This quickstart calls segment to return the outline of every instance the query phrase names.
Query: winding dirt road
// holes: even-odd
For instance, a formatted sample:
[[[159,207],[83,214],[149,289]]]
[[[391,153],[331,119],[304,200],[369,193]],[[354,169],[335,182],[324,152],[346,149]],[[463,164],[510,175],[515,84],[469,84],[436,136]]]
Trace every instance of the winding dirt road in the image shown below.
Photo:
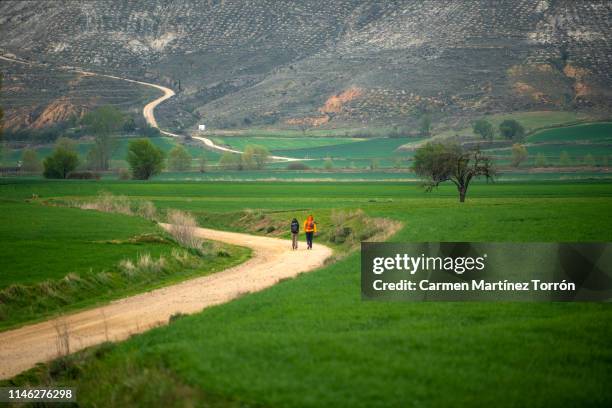
[[[249,247],[253,250],[252,259],[240,265],[208,276],[193,279],[174,285],[114,301],[104,306],[67,315],[47,321],[0,333],[0,379],[6,379],[32,367],[37,363],[47,361],[67,352],[71,353],[87,347],[107,341],[118,341],[160,325],[167,324],[170,317],[177,313],[189,314],[198,312],[207,307],[227,302],[249,292],[256,292],[271,286],[285,278],[289,278],[322,266],[324,262],[333,252],[323,245],[315,245],[312,251],[306,251],[304,245],[297,251],[290,251],[291,242],[286,240],[199,228],[197,234],[203,238]],[[169,226],[162,224],[165,229]]]
[[[143,110],[143,115],[150,126],[158,129],[164,135],[181,138],[183,136],[163,130],[158,126],[154,113],[155,108],[160,104],[174,96],[175,94],[173,90],[169,88],[154,84],[142,82],[126,79],[103,75],[111,78],[122,79],[131,82],[154,87],[164,92],[164,95],[152,101],[146,105]],[[192,138],[201,141],[208,149],[224,152],[228,152],[237,154],[241,154],[244,152],[215,144],[211,139],[205,137],[193,135]],[[303,159],[272,155],[268,157],[273,160],[289,162],[302,161],[306,161],[311,159]]]
[[[317,244],[311,252],[302,248],[298,251],[290,251],[290,241],[273,238],[199,228],[196,233],[203,238],[251,248],[254,254],[249,261],[224,271],[115,301],[104,306],[70,314],[57,318],[0,333],[0,379],[9,378],[42,362],[106,341],[118,341],[160,325],[166,324],[171,316],[177,313],[191,314],[211,306],[226,302],[246,293],[258,291],[271,286],[279,281],[320,267],[332,253],[330,248]],[[175,94],[171,89],[158,85],[65,67],[65,69],[85,75],[97,75],[154,87],[164,92],[163,96],[144,106],[143,113],[150,126],[158,127],[154,114],[155,107]],[[218,146],[207,138],[195,137],[210,148],[237,153],[241,152]],[[34,63],[0,55],[0,59],[30,65]],[[275,160],[295,161],[299,159],[273,156]],[[159,129],[163,134],[176,137],[181,136]],[[168,224],[162,224],[163,228],[168,228]]]
[[[87,71],[72,67],[62,67],[64,70],[79,73],[83,75],[99,76],[129,82],[155,88],[163,92],[164,95],[148,103],[143,109],[143,115],[146,121],[150,126],[158,129],[162,134],[173,137],[179,138],[184,136],[166,131],[160,128],[156,120],[154,113],[156,107],[165,101],[175,96],[175,92],[171,89],[163,86],[151,83],[124,78],[111,75]],[[201,136],[192,136],[192,138],[201,141],[208,149],[224,152],[228,152],[237,154],[241,154],[244,152],[215,144],[211,139]],[[1,60],[27,65],[46,66],[43,64],[29,61],[25,61],[12,56],[0,55]],[[268,157],[273,160],[286,162],[307,161],[311,159],[304,159],[281,156],[276,156],[272,155]]]

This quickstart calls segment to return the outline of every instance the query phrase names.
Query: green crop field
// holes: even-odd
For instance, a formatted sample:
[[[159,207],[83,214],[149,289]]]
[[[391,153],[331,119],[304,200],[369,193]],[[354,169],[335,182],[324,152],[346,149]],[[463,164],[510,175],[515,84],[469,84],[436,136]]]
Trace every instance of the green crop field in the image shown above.
[[[305,163],[310,169],[321,169],[327,166],[326,159],[331,157],[333,169],[365,170],[376,170],[380,168],[408,169],[414,150],[398,150],[402,146],[418,144],[423,139],[409,138],[372,137],[367,139],[337,136],[319,137],[307,137],[281,133],[261,134],[255,132],[247,135],[233,136],[216,135],[211,137],[215,142],[242,151],[251,143],[267,147],[271,154],[307,159]],[[586,165],[585,156],[593,156],[596,165],[607,167],[612,159],[612,123],[590,123],[579,125],[548,129],[537,132],[527,138],[525,143],[530,157],[522,166],[537,166],[536,159],[539,154],[544,156],[549,166],[557,166],[562,152],[567,152],[573,165]],[[194,141],[184,145],[193,157],[193,167],[199,166],[199,157],[205,157],[210,170],[216,170],[221,153],[205,149],[199,142]],[[567,122],[571,117],[558,112],[536,113],[530,114],[517,114],[517,118],[530,118],[536,127],[544,117],[549,119],[548,125]],[[131,138],[119,137],[110,164],[115,168],[126,168],[127,146]],[[496,159],[496,164],[507,167],[510,163],[511,148],[486,149],[485,145],[484,149]],[[179,143],[176,139],[165,137],[155,137],[150,140],[166,153]],[[4,164],[14,166],[21,158],[23,148],[9,150],[5,155]],[[89,141],[77,142],[77,150],[84,164],[88,152],[94,144]],[[35,147],[40,159],[49,155],[52,151],[52,145]],[[267,167],[273,170],[285,170],[288,164],[284,162],[270,162]],[[163,175],[165,179],[178,177],[183,179],[193,176],[186,175]],[[511,116],[494,117],[497,121]],[[444,136],[443,131],[435,137]],[[377,132],[385,134],[380,128]]]
[[[414,405],[441,405],[494,404],[498,406],[544,406],[575,405],[606,406],[612,404],[609,338],[612,334],[612,311],[607,304],[435,303],[391,303],[365,302],[360,299],[359,257],[356,253],[327,267],[281,283],[272,288],[181,319],[117,345],[103,345],[35,369],[11,380],[11,384],[48,384],[77,386],[81,405],[179,406],[208,404],[214,406],[399,406],[410,400]],[[95,196],[102,190],[153,201],[159,209],[178,208],[194,212],[206,227],[241,229],[233,220],[247,208],[259,211],[277,221],[313,211],[323,231],[332,211],[361,209],[369,216],[393,218],[404,224],[392,241],[611,241],[612,235],[612,185],[608,182],[548,182],[473,184],[465,204],[459,204],[453,186],[444,186],[427,195],[416,183],[355,183],[91,182],[2,181],[0,197],[18,201],[36,194],[50,202]]]
[[[416,140],[407,138],[376,138],[370,140],[310,148],[306,149],[281,149],[276,151],[277,154],[293,157],[302,158],[324,158],[328,157],[346,159],[346,160],[355,159],[386,158],[390,158],[394,155],[400,155],[395,150],[406,143]]]
[[[562,126],[588,119],[588,116],[577,112],[555,111],[536,111],[532,112],[520,112],[508,114],[498,114],[487,117],[496,127],[505,120],[512,119],[519,121],[527,130],[531,131],[537,129],[553,126]]]
[[[110,245],[104,242],[111,240],[125,240],[136,235],[157,233],[158,229],[153,223],[137,217],[67,208],[55,207],[12,201],[0,201],[0,245],[4,254],[0,259],[0,289],[14,283],[31,284],[47,279],[60,279],[70,272],[81,274],[94,273],[107,269],[127,257],[132,257],[137,253],[145,249],[156,256],[168,249],[168,245],[151,243],[147,245],[128,243],[121,245]]]
[[[567,153],[570,159],[570,163],[562,165],[578,165],[585,164],[585,157],[592,156],[595,165],[607,167],[612,159],[612,123],[591,123],[573,126],[548,129],[538,132],[527,138],[526,147],[529,154],[528,160],[523,165],[535,166],[537,158],[540,154],[546,159],[547,165],[556,166],[561,165],[560,158],[562,153]],[[494,157],[498,165],[510,165],[511,148],[484,149],[486,152]]]
[[[272,169],[257,171],[237,171],[211,170],[204,173],[196,172],[165,172],[155,177],[155,181],[183,181],[187,182],[210,181],[266,181],[327,182],[384,181],[418,182],[419,178],[405,166],[398,170],[392,169],[367,170],[363,169],[335,170],[327,171],[319,169],[292,171],[279,166],[279,169]],[[521,168],[511,172],[506,170],[500,171],[497,177],[496,182],[515,181],[540,181],[612,179],[612,174],[606,172],[562,170],[558,168],[548,171],[534,171],[530,172]],[[504,162],[503,158],[497,158],[496,163],[510,165],[509,157]],[[536,160],[532,157],[531,162]],[[369,163],[364,163],[364,167]]]
[[[533,143],[542,142],[574,142],[585,141],[597,143],[612,143],[612,123],[591,123],[593,124],[588,124],[550,129],[538,132],[529,137],[528,141]]]
[[[329,137],[323,138],[301,137],[271,137],[254,136],[250,137],[211,137],[215,143],[229,146],[234,149],[241,150],[245,150],[246,146],[251,145],[258,145],[263,146],[274,153],[278,150],[289,149],[305,149],[312,148],[357,142],[361,140],[356,138],[347,138]]]
[[[0,195],[0,245],[2,249],[0,262],[0,330],[29,321],[38,320],[60,312],[84,307],[189,278],[215,272],[243,261],[248,257],[249,251],[243,248],[225,246],[230,257],[218,257],[213,253],[190,256],[190,265],[176,263],[173,258],[179,247],[153,222],[140,217],[58,206],[47,201],[33,200],[29,202],[7,198],[3,191]],[[120,266],[122,261],[130,261],[137,265],[141,257],[150,257],[154,260],[165,259],[164,268],[125,275]]]

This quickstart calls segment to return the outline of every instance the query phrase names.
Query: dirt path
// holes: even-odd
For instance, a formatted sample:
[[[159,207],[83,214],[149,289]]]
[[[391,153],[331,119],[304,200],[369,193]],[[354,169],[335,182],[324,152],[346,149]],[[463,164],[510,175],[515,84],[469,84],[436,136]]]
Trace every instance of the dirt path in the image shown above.
[[[135,82],[140,84],[154,87],[164,92],[164,95],[148,103],[143,109],[143,115],[150,126],[158,129],[162,134],[173,137],[182,137],[181,135],[162,130],[158,125],[154,113],[155,108],[160,104],[175,95],[174,91],[169,88],[154,84],[123,79],[130,82]],[[194,136],[191,138],[198,140],[204,144],[207,148],[221,152],[228,152],[237,154],[241,154],[244,152],[215,144],[211,139],[201,136]],[[306,161],[311,159],[303,159],[280,156],[274,156],[272,155],[268,157],[273,160],[289,162],[302,161]],[[124,78],[111,77],[118,79],[122,79]]]
[[[290,251],[290,241],[271,238],[199,228],[198,235],[204,238],[248,247],[253,250],[253,256],[249,261],[224,271],[115,301],[104,306],[67,315],[62,317],[0,333],[0,379],[6,379],[34,366],[38,362],[48,361],[68,351],[73,352],[106,341],[117,341],[125,339],[132,334],[142,332],[154,327],[166,324],[172,315],[178,313],[196,313],[207,307],[226,302],[246,293],[258,291],[271,286],[282,280],[319,267],[333,253],[329,248],[315,244],[313,251],[306,251],[303,242],[299,251]]]

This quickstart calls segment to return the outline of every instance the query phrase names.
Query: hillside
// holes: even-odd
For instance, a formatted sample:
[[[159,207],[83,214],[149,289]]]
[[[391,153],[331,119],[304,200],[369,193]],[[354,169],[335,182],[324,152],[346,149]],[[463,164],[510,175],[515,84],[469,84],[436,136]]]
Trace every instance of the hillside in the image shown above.
[[[575,110],[606,114],[612,103],[611,51],[612,3],[605,1],[541,0],[470,1],[436,0],[425,1],[307,0],[227,0],[191,1],[138,0],[134,1],[63,2],[0,2],[0,53],[48,63],[50,67],[73,66],[167,85],[179,92],[176,98],[158,109],[162,125],[175,129],[187,129],[202,121],[217,129],[257,125],[280,127],[333,127],[398,123],[415,123],[424,111],[438,118],[468,118],[488,113],[537,110]],[[5,74],[5,87],[0,101],[6,108],[8,126],[34,126],[46,121],[38,117],[57,101],[78,106],[77,113],[102,103],[117,103],[129,110],[148,92],[117,84],[118,100],[107,97],[83,97],[92,87],[69,86],[75,80],[58,70],[49,70],[44,93],[40,92],[40,73],[12,66],[0,59],[0,68]],[[99,84],[94,92],[113,89],[113,85]],[[24,105],[24,94],[32,101]]]

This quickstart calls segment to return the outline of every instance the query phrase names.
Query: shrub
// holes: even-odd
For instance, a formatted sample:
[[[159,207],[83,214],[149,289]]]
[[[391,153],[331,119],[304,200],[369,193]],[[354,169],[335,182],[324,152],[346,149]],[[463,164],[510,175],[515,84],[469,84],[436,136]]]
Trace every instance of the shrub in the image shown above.
[[[290,162],[287,166],[287,170],[308,170],[311,168],[302,162]]]
[[[190,169],[191,165],[192,158],[188,151],[181,145],[178,145],[170,150],[168,157],[168,166],[170,170],[177,171],[186,171]]]
[[[21,157],[22,165],[22,169],[27,172],[40,172],[43,166],[41,161],[38,157],[36,150],[29,148],[23,150]]]
[[[507,139],[518,141],[520,141],[524,138],[525,134],[525,130],[523,126],[515,120],[509,119],[504,121],[499,125],[500,134]]]
[[[76,152],[68,150],[62,147],[55,149],[53,154],[45,159],[43,164],[44,166],[44,170],[43,174],[45,178],[59,179],[63,179],[67,178],[68,174],[76,169],[79,164],[79,159]]]
[[[129,180],[131,177],[130,173],[127,169],[121,168],[118,173],[118,178],[121,180]]]
[[[159,173],[163,168],[163,152],[155,146],[147,139],[138,139],[129,143],[127,160],[132,171],[133,178],[141,180],[147,180],[152,176]]]
[[[240,155],[229,152],[224,152],[219,160],[219,166],[226,170],[243,170],[243,164]]]
[[[124,275],[129,277],[133,277],[136,273],[136,266],[131,260],[127,259],[119,262],[119,268]]]
[[[156,208],[154,204],[150,201],[141,201],[137,203],[136,212],[138,216],[150,220],[156,220]]]
[[[480,135],[482,139],[491,141],[493,139],[495,131],[493,126],[490,122],[485,119],[478,119],[473,125],[473,132],[478,135]]]
[[[536,158],[536,159],[535,163],[537,167],[546,167],[547,165],[547,161],[545,156],[541,153],[539,153]]]
[[[183,246],[196,249],[200,249],[203,241],[196,235],[197,223],[194,217],[189,213],[177,210],[169,210],[167,216],[167,221],[170,225],[169,233]]]
[[[159,272],[163,270],[165,266],[165,258],[161,255],[157,261],[153,259],[149,253],[145,253],[138,256],[137,267],[139,271],[144,272]]]
[[[326,170],[330,170],[333,169],[333,162],[331,158],[329,157],[327,157],[324,161],[324,167]]]
[[[183,267],[194,267],[199,263],[198,259],[193,256],[187,251],[183,249],[173,248],[171,254],[172,258],[180,265]]]
[[[254,145],[247,145],[244,152],[242,156],[243,167],[249,169],[256,169],[260,170],[264,168],[268,160],[269,152],[267,148],[262,146]]]
[[[511,149],[512,159],[512,166],[517,167],[528,158],[528,152],[524,145],[518,143],[513,145]]]
[[[120,261],[118,265],[119,269],[123,275],[129,278],[133,278],[140,274],[153,272],[158,273],[164,270],[166,266],[166,261],[164,257],[160,255],[160,257],[156,260],[148,253],[143,253],[138,256],[136,263],[129,259]]]
[[[104,193],[100,194],[94,201],[81,204],[80,208],[112,213],[119,213],[128,215],[132,215],[130,200],[125,196],[115,196],[110,193]]]

